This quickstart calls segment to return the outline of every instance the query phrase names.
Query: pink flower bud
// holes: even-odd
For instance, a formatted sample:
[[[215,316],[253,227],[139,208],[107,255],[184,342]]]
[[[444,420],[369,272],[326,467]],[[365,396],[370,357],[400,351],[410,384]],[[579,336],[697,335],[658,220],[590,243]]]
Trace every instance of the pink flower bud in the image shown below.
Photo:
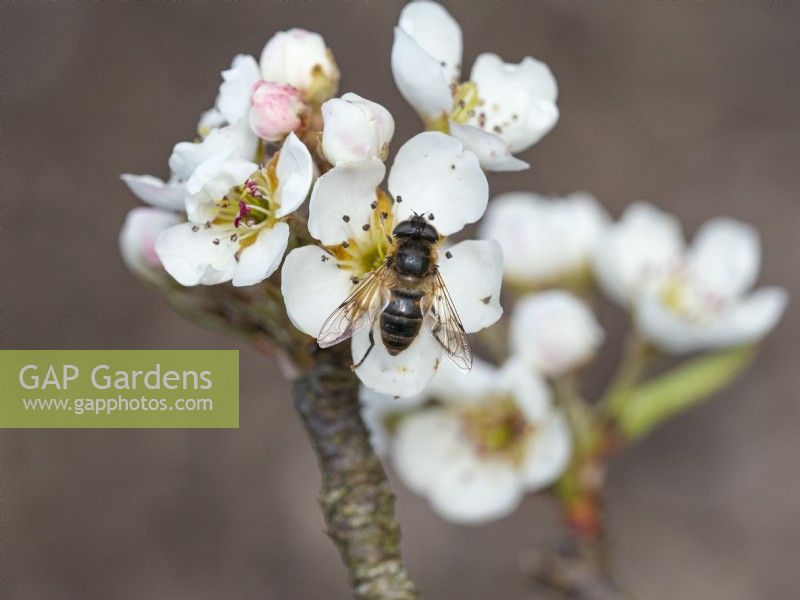
[[[251,107],[249,115],[249,121],[252,129],[261,138],[270,142],[275,142],[281,140],[293,131],[300,129],[308,112],[308,107],[297,89],[289,85],[264,81],[259,81],[253,86],[251,98]]]

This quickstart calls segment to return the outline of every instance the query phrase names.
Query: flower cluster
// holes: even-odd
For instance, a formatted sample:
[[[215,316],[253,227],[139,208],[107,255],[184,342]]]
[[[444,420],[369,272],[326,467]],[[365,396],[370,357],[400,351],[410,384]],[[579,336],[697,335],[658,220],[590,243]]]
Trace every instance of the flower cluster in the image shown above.
[[[196,140],[177,143],[169,158],[169,178],[126,174],[121,178],[148,207],[136,207],[128,215],[119,239],[123,258],[135,273],[157,282],[164,271],[182,286],[211,285],[262,286],[283,300],[286,321],[324,347],[350,339],[353,369],[362,383],[363,412],[376,452],[389,457],[403,481],[444,517],[465,524],[500,518],[516,508],[525,492],[545,489],[586,458],[576,454],[588,447],[620,417],[618,402],[585,403],[571,382],[603,346],[605,334],[592,310],[601,292],[629,312],[636,339],[650,351],[679,355],[754,344],[779,321],[788,300],[785,290],[768,286],[752,292],[760,264],[759,237],[752,227],[728,218],[716,218],[703,225],[687,247],[678,219],[646,203],[631,204],[616,222],[588,192],[559,198],[518,191],[489,199],[488,171],[516,171],[529,166],[514,155],[532,146],[552,129],[559,118],[556,81],[546,65],[530,57],[512,65],[487,52],[478,56],[468,79],[462,78],[462,31],[441,4],[422,0],[403,7],[395,32],[390,64],[399,93],[419,112],[426,129],[405,142],[390,159],[395,123],[388,109],[351,91],[336,98],[340,72],[321,35],[298,29],[278,33],[267,42],[259,58],[239,54],[223,73],[214,106],[199,118]],[[477,224],[478,240],[452,241],[469,224]],[[477,352],[494,362],[472,355],[469,333]]]
[[[479,361],[467,377],[443,367],[423,394],[400,401],[368,390],[362,390],[363,415],[371,429],[373,445],[380,454],[389,455],[401,479],[416,492],[426,497],[442,517],[460,523],[476,523],[502,517],[518,504],[523,492],[540,490],[555,481],[569,465],[574,433],[564,416],[555,386],[571,379],[601,348],[605,335],[586,300],[602,290],[611,300],[629,310],[638,336],[653,349],[674,355],[756,343],[778,322],[788,299],[782,288],[763,288],[748,295],[759,270],[759,237],[752,227],[728,218],[716,218],[700,227],[690,248],[686,247],[678,220],[648,204],[634,203],[614,223],[594,197],[582,192],[559,198],[516,192],[492,199],[480,229],[481,237],[498,240],[505,254],[504,277],[514,301],[509,317],[497,325],[507,356],[499,367]],[[485,341],[496,346],[496,336],[488,335]]]

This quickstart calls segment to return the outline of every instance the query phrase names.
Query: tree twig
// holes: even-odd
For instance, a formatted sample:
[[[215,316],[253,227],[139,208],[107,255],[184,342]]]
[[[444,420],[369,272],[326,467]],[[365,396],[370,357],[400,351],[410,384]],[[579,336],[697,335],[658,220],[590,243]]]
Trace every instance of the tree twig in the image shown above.
[[[358,397],[358,383],[350,368],[350,355],[338,347],[318,352],[315,366],[295,382],[295,403],[316,451],[323,477],[320,501],[330,536],[338,548],[349,573],[354,595],[358,600],[403,600],[420,598],[415,586],[401,562],[400,549],[400,529],[394,515],[394,497],[380,461],[371,449],[368,432],[361,418]]]

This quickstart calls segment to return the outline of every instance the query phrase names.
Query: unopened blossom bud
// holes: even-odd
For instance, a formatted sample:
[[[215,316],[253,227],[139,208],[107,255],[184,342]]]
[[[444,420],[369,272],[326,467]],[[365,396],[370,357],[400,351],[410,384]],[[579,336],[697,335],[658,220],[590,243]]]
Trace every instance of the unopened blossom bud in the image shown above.
[[[364,160],[375,157],[384,160],[388,153],[388,147],[394,132],[394,122],[390,113],[382,106],[350,92],[339,98],[329,100],[321,107],[324,124],[322,143],[323,152],[328,161],[333,165]]]
[[[275,34],[265,46],[260,57],[260,65],[262,78],[267,81],[289,84],[300,90],[305,100],[312,104],[320,105],[326,100],[334,96],[338,87],[339,73],[331,52],[326,46],[324,40],[319,34],[296,28]]]
[[[260,138],[269,142],[276,142],[285,138],[288,134],[301,128],[308,112],[308,107],[302,98],[299,91],[290,85],[265,81],[259,81],[253,86],[249,121],[252,129]]]
[[[560,290],[552,290],[522,298],[515,308],[511,324],[511,342],[513,353],[521,357],[523,361],[540,372],[550,376],[559,376],[580,366],[589,360],[603,340],[604,333],[588,306],[573,294]]]
[[[119,238],[121,255],[128,268],[137,273],[144,275],[155,269],[161,269],[161,262],[155,250],[156,239],[161,232],[179,223],[181,219],[176,213],[157,208],[145,207],[138,207],[133,209],[128,213]]]

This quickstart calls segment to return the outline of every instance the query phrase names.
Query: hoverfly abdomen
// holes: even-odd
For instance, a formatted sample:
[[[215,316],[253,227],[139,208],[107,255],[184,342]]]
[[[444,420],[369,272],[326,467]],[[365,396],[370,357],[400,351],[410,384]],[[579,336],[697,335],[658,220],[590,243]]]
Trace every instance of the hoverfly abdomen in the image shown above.
[[[421,301],[424,295],[421,291],[396,288],[391,291],[391,299],[380,317],[380,329],[383,342],[389,354],[395,356],[410,346],[418,334],[422,326],[423,318],[421,307]]]

